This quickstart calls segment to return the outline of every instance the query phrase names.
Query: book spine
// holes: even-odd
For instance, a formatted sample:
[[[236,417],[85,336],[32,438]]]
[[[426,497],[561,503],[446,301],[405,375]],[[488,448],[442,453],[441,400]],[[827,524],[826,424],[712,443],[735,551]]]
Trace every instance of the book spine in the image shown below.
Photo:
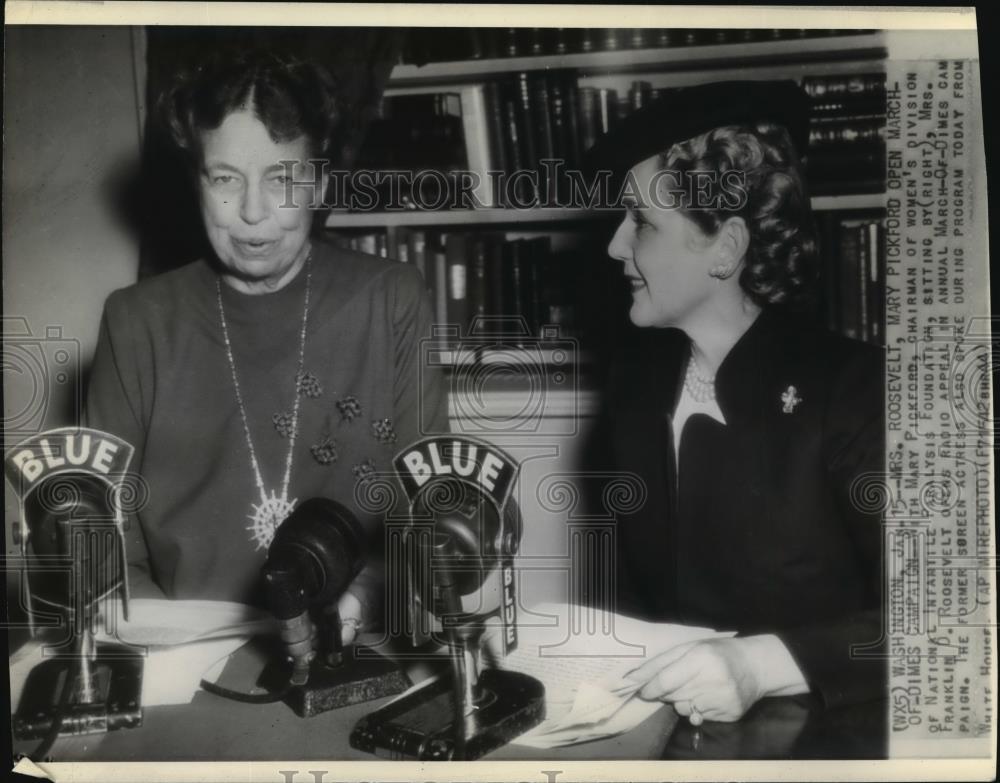
[[[550,254],[551,241],[549,237],[543,236],[528,240],[523,269],[524,299],[526,311],[526,315],[532,335],[539,336],[545,319],[544,302],[544,288],[543,284],[544,266]]]
[[[868,259],[868,280],[866,305],[868,313],[869,335],[870,341],[876,344],[881,344],[884,338],[883,331],[883,324],[884,316],[882,311],[883,293],[883,274],[884,256],[881,245],[881,225],[879,221],[874,220],[866,225],[866,239],[868,247],[867,255]]]
[[[568,32],[566,28],[554,28],[552,31],[552,50],[554,54],[567,54],[570,50],[570,40]]]
[[[558,79],[554,79],[550,85],[549,94],[553,152],[554,159],[561,162],[565,170],[569,165],[571,142],[570,144],[565,93]],[[556,174],[550,184],[550,190],[561,204],[565,193],[564,180]]]
[[[816,122],[824,121],[835,118],[840,119],[851,119],[877,117],[884,117],[886,113],[886,103],[884,95],[866,95],[856,96],[844,95],[842,96],[832,96],[814,99],[809,110],[810,120]]]
[[[426,239],[426,233],[422,230],[414,230],[409,232],[408,241],[409,248],[408,254],[410,261],[419,271],[423,277],[426,285],[430,288],[429,283],[429,278],[427,266]]]
[[[461,89],[461,104],[462,120],[468,170],[479,178],[473,189],[473,194],[476,201],[475,207],[490,207],[497,206],[493,200],[493,193],[488,172],[496,166],[492,158],[489,134],[489,120],[487,113],[484,86],[474,85]]]
[[[618,98],[617,93],[614,89],[604,88],[597,89],[597,123],[598,129],[601,134],[607,133],[617,124],[618,102]]]
[[[502,36],[503,32],[503,28],[480,28],[480,37],[484,59],[495,59],[504,56]]]
[[[507,315],[507,302],[505,296],[506,276],[505,243],[498,238],[493,240],[489,240],[487,244],[487,264],[488,294],[487,315],[494,317],[501,318]]]
[[[600,51],[616,51],[623,48],[623,41],[622,30],[615,28],[605,28],[601,40]]]
[[[493,168],[500,171],[509,172],[509,166],[504,139],[504,116],[501,90],[500,85],[497,81],[486,82],[484,97],[487,117],[489,141]]]
[[[841,222],[838,229],[839,243],[838,275],[840,282],[840,293],[839,298],[841,319],[840,328],[841,333],[850,338],[859,339],[860,310],[861,302],[858,289],[858,281],[861,276],[857,226]]]
[[[504,301],[506,309],[506,315],[527,319],[524,298],[524,291],[525,285],[524,278],[523,255],[525,239],[517,239],[505,243],[505,270]]]
[[[644,49],[649,46],[650,36],[653,30],[646,28],[632,28],[629,32],[628,46],[632,49]]]
[[[837,144],[862,144],[885,143],[885,123],[880,120],[865,120],[867,121],[814,124],[810,127],[808,143],[810,147]]]
[[[856,272],[856,277],[858,308],[858,338],[867,341],[870,337],[869,303],[868,299],[869,283],[869,263],[870,265],[868,238],[867,233],[868,223],[863,223],[854,229],[857,235],[857,246],[858,260]]]
[[[522,170],[535,170],[537,166],[538,156],[535,144],[535,119],[532,106],[531,89],[528,73],[522,72],[517,77],[515,84],[517,136],[518,156]],[[525,205],[535,203],[539,194],[532,191],[532,187],[523,177],[519,182],[519,200]]]
[[[614,123],[614,125],[619,125],[625,120],[632,111],[630,103],[630,99],[628,93],[617,95],[616,112]]]
[[[368,233],[357,236],[358,244],[357,250],[358,249],[362,252],[371,255],[377,255],[378,253],[376,235],[373,233]]]
[[[555,195],[554,190],[555,182],[548,177],[547,170],[540,165],[540,160],[552,160],[555,156],[549,87],[547,77],[543,75],[535,75],[531,81],[531,109],[534,122],[535,138],[535,163],[538,174],[540,193],[544,195],[546,202],[550,204]]]
[[[886,162],[886,154],[884,149],[859,149],[848,147],[832,147],[818,148],[809,152],[806,168],[807,174],[811,177],[842,180],[862,175],[883,174]]]
[[[464,234],[452,233],[447,236],[445,244],[446,263],[447,267],[446,298],[446,318],[449,325],[458,327],[460,335],[464,335],[468,324],[468,283],[469,273],[467,253],[467,239]]]
[[[585,153],[595,144],[600,132],[598,94],[597,89],[592,87],[580,87],[579,91],[578,120],[580,139],[580,147]]]
[[[468,292],[468,315],[471,324],[477,319],[488,315],[488,280],[487,276],[488,254],[488,238],[481,234],[473,238],[471,244]]]
[[[678,45],[679,42],[677,33],[680,31],[670,28],[658,28],[653,31],[655,38],[655,48],[670,48]]]
[[[518,106],[513,97],[506,98],[503,105],[505,128],[506,132],[504,137],[510,173],[518,172],[526,169],[524,143],[521,137],[522,132]],[[509,201],[511,197],[516,197],[520,205],[526,205],[531,203],[528,184],[519,178],[516,182],[516,193],[510,193],[506,187],[501,195],[505,201]]]
[[[705,31],[695,28],[685,28],[680,31],[681,36],[680,45],[687,46],[696,46],[702,44],[705,38]]]
[[[433,289],[432,294],[434,305],[435,323],[442,327],[448,324],[448,280],[447,257],[444,249],[435,247],[431,253],[431,259],[433,267]],[[443,345],[447,340],[442,334],[441,341]]]
[[[839,96],[850,95],[854,96],[879,94],[885,91],[886,75],[881,73],[840,76],[829,76],[807,77],[803,79],[802,84],[803,89],[811,98],[826,98],[832,96]]]
[[[504,28],[502,50],[505,57],[518,57],[522,55],[520,34],[518,28]]]
[[[632,82],[628,94],[628,99],[630,111],[636,111],[640,109],[649,102],[652,86],[650,82],[637,80]]]
[[[837,245],[837,217],[835,212],[822,212],[817,214],[817,222],[820,245],[820,258],[819,287],[823,301],[826,328],[832,332],[839,332],[841,327]]]
[[[393,258],[402,263],[410,263],[409,249],[410,245],[409,240],[409,232],[407,229],[399,228],[395,229]]]
[[[488,30],[477,28],[466,28],[465,32],[467,41],[467,59],[482,59],[486,56],[485,35]]]
[[[577,168],[581,165],[583,158],[583,150],[581,146],[581,133],[579,123],[579,104],[580,100],[578,83],[575,76],[568,76],[564,84],[565,104],[565,115],[567,126],[567,136],[569,144],[567,165],[572,168]]]

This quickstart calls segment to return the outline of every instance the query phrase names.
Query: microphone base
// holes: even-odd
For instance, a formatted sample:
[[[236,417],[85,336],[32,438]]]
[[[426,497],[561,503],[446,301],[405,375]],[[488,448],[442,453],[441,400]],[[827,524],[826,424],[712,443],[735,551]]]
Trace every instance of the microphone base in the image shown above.
[[[37,739],[47,735],[57,715],[62,714],[59,736],[72,736],[103,733],[114,730],[142,726],[141,692],[143,671],[143,658],[130,649],[114,645],[98,645],[96,659],[90,663],[90,688],[93,698],[85,703],[72,698],[60,707],[60,697],[66,677],[73,677],[77,681],[70,684],[70,694],[82,692],[74,657],[61,657],[44,661],[33,668],[27,677],[17,711],[13,717],[13,734],[17,740]]]
[[[539,724],[545,717],[544,686],[536,679],[518,672],[486,668],[481,674],[477,686],[479,694],[476,709],[464,718],[464,731],[460,742],[456,736],[453,683],[451,677],[443,677],[435,682],[362,718],[356,725],[350,737],[351,747],[388,759],[432,761],[445,760],[467,761],[477,759],[502,746]]]
[[[299,717],[311,717],[330,710],[401,693],[410,686],[409,680],[396,663],[367,647],[351,645],[343,649],[343,663],[335,667],[328,666],[320,655],[311,662],[308,682],[301,686],[293,686],[283,700]],[[288,682],[291,666],[290,662],[270,663],[259,678],[258,685],[272,692],[279,690]]]

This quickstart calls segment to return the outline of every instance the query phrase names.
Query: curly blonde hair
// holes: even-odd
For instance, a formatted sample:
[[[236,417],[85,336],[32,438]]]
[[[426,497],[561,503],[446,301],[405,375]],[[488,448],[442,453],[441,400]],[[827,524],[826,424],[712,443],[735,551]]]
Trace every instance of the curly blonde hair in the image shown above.
[[[785,126],[769,123],[759,123],[754,125],[723,126],[674,145],[658,157],[660,169],[670,169],[683,181],[702,171],[715,175],[736,171],[742,183],[742,196],[733,207],[732,192],[711,194],[708,200],[698,202],[715,206],[682,209],[684,213],[710,238],[717,233],[725,220],[734,216],[743,217],[751,236],[739,282],[750,298],[761,306],[796,302],[805,297],[815,277],[818,249],[813,217],[800,162]],[[724,177],[709,178],[717,190],[719,181],[733,181]],[[706,180],[702,178],[697,181],[702,189]]]

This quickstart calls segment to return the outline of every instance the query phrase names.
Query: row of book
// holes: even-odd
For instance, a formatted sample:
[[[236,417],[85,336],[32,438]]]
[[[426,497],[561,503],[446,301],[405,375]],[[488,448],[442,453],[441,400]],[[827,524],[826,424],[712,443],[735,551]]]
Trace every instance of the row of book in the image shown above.
[[[502,234],[490,232],[448,232],[396,229],[391,233],[382,231],[338,236],[334,239],[344,247],[414,265],[423,275],[433,303],[435,324],[459,328],[459,335],[467,336],[475,331],[477,322],[503,323],[512,343],[538,339],[552,331],[542,327],[557,326],[560,337],[573,336],[579,327],[574,289],[580,269],[572,267],[576,254],[569,252],[553,253],[549,236],[509,239]]]
[[[585,152],[605,133],[661,94],[649,81],[635,80],[623,95],[612,89],[580,85],[574,72],[523,71],[509,77],[456,88],[450,92],[386,95],[360,155],[361,168],[452,171],[466,167],[479,175],[478,205],[489,207],[542,205],[571,205],[568,180],[540,163],[544,160],[561,160],[569,171],[583,166]],[[807,77],[802,84],[812,100],[808,148],[803,151],[811,194],[822,195],[884,191],[885,176],[885,73]],[[403,206],[426,206],[426,201],[408,192],[402,194]],[[489,180],[486,171],[504,171],[509,177],[502,183]],[[534,179],[511,176],[524,170],[534,173]],[[455,207],[453,198],[441,202]]]
[[[885,186],[886,162],[885,132],[886,128],[886,74],[875,73],[813,77],[804,77],[802,85],[811,100],[809,146],[806,152],[806,169],[812,192],[818,195],[838,195],[844,193],[882,192]]]
[[[433,303],[435,323],[459,328],[461,337],[474,333],[477,319],[502,320],[507,325],[510,344],[536,339],[550,332],[543,327],[558,326],[559,337],[580,337],[595,330],[586,321],[603,317],[616,292],[609,289],[618,278],[608,263],[588,267],[587,247],[554,253],[549,236],[535,236],[529,239],[510,239],[500,232],[448,232],[398,228],[393,230],[334,235],[342,246],[414,266],[422,273]],[[829,330],[876,344],[884,344],[885,239],[883,218],[875,212],[818,212],[817,218],[821,254],[816,316]],[[591,277],[597,282],[588,289]]]
[[[824,314],[827,328],[853,338],[881,345],[885,342],[884,309],[885,269],[884,227],[882,219],[872,215],[853,215],[830,212],[820,213],[818,224],[822,257],[820,283]]]
[[[420,65],[431,62],[571,54],[576,53],[731,44],[860,34],[863,30],[802,29],[646,28],[460,28],[454,29],[425,28],[409,31],[400,55],[400,62]]]

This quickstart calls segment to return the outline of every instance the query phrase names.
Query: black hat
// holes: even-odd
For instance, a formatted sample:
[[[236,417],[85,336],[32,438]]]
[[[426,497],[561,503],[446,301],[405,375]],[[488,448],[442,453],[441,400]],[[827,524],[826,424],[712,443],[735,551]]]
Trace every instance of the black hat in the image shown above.
[[[586,167],[590,174],[600,170],[611,170],[615,180],[621,179],[632,166],[652,156],[666,151],[676,143],[692,138],[718,127],[734,125],[750,125],[760,122],[771,122],[782,125],[787,129],[798,154],[803,155],[808,139],[809,97],[793,80],[779,81],[727,81],[666,90],[655,100],[630,115],[616,127],[600,138],[587,154]]]

